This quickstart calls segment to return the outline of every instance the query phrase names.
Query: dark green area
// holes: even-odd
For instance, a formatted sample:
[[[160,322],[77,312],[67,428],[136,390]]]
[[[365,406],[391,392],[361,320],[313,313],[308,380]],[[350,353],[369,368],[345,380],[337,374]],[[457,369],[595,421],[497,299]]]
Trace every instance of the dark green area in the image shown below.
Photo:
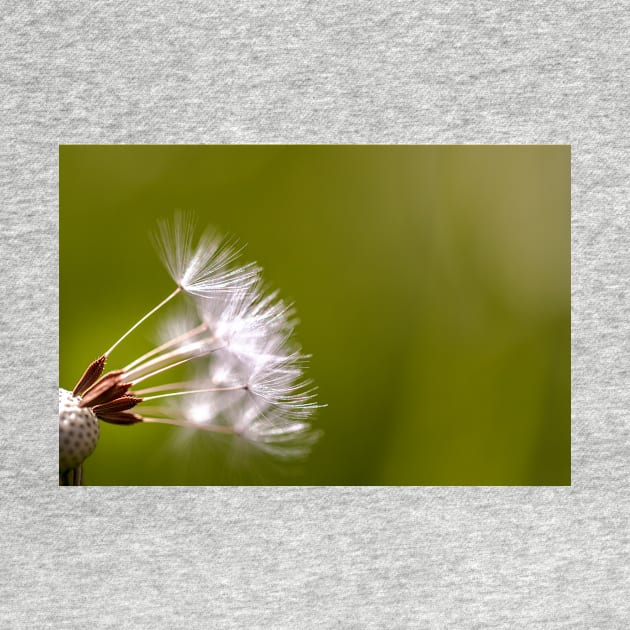
[[[209,435],[191,435],[179,429],[157,425],[103,426],[100,444],[85,465],[86,483],[120,485],[267,483],[329,485],[570,485],[570,149],[566,146],[515,147],[347,146],[64,146],[60,148],[60,386],[71,388],[85,367],[174,287],[153,249],[149,236],[157,217],[170,217],[176,209],[195,210],[200,220],[247,243],[245,258],[262,264],[265,278],[296,304],[301,321],[297,338],[313,357],[309,374],[320,387],[320,401],[328,404],[317,417],[324,436],[300,470],[278,465]],[[120,366],[150,348],[157,317],[132,335],[111,357],[109,369]]]

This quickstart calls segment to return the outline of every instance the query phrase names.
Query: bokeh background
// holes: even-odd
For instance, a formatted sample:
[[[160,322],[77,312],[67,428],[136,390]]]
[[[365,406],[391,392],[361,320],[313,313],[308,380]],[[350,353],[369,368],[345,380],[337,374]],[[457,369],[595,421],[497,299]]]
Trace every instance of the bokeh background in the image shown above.
[[[301,323],[296,333],[305,351],[313,354],[309,374],[319,385],[321,408],[317,422],[324,435],[301,466],[279,465],[207,434],[185,435],[177,428],[155,425],[119,427],[102,423],[100,444],[85,465],[86,484],[129,485],[186,484],[417,485],[570,485],[570,147],[562,146],[273,146],[60,146],[60,385],[70,390],[86,366],[174,287],[152,247],[150,236],[157,217],[169,217],[178,209],[195,211],[201,221],[247,242],[245,258],[263,265],[265,278],[296,304]],[[151,347],[157,317],[132,335],[113,353],[108,368],[120,366]]]

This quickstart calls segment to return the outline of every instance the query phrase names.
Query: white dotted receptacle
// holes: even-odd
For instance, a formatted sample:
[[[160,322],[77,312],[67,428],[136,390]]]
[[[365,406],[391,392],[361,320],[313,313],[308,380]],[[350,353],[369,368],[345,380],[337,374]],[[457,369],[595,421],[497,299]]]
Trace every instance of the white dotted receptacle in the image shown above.
[[[59,468],[62,472],[75,467],[82,463],[94,450],[99,438],[99,422],[92,409],[79,407],[80,398],[73,396],[71,392],[60,388],[59,393]]]

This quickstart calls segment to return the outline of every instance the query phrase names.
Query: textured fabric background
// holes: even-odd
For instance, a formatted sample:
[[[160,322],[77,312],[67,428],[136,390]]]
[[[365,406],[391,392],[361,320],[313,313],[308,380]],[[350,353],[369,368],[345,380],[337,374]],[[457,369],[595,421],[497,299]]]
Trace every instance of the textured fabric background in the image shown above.
[[[2,321],[1,402],[0,628],[627,628],[630,624],[628,518],[629,394],[628,383],[628,248],[629,3],[533,2],[524,7],[507,3],[415,3],[409,1],[388,3],[178,2],[2,3],[0,44]],[[59,143],[214,143],[218,142],[461,143],[571,143],[573,160],[573,484],[570,488],[58,488],[57,481],[57,159]]]

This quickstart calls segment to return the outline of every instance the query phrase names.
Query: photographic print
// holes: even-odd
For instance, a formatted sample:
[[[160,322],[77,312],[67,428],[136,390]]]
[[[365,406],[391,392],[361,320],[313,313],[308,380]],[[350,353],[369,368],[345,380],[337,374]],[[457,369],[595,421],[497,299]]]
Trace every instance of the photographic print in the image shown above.
[[[59,391],[59,483],[66,485],[566,485],[570,483],[570,154],[569,146],[207,145],[62,145],[59,157],[60,296]]]

